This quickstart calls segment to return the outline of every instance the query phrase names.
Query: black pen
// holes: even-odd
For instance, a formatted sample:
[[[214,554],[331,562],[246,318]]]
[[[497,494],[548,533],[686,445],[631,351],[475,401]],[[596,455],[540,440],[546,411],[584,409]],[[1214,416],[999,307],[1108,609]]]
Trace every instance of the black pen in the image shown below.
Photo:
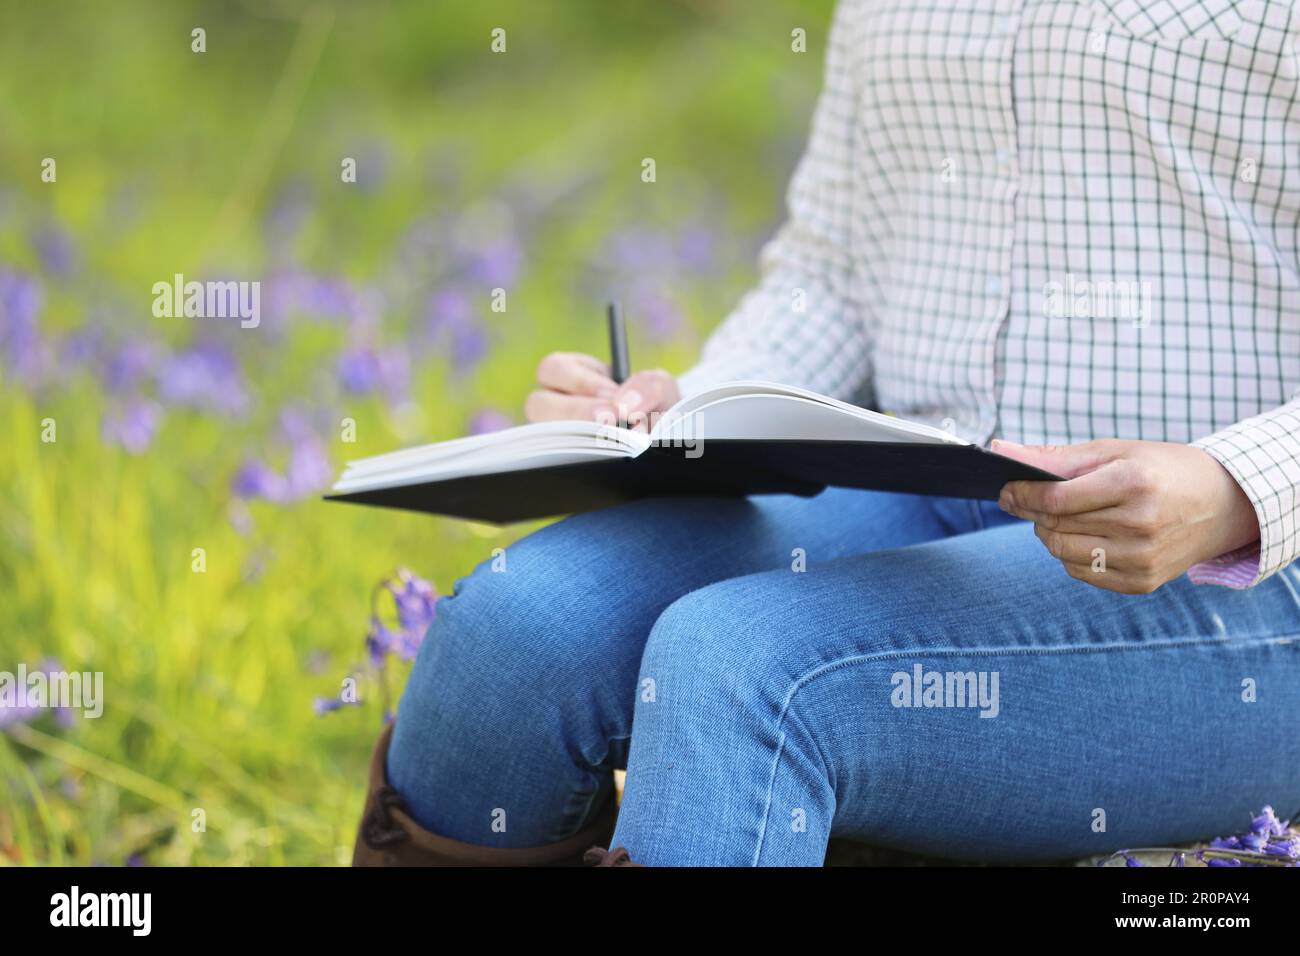
[[[626,328],[620,304],[611,301],[607,307],[607,320],[611,359],[611,377],[617,384],[622,384],[630,374],[630,364]]]

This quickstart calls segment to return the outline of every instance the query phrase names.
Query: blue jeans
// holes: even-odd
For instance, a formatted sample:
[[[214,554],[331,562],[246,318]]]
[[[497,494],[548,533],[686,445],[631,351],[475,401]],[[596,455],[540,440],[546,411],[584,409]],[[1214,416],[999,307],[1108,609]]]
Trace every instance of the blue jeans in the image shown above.
[[[1047,862],[1140,845],[1169,845],[1241,830],[1264,803],[1283,814],[1300,809],[1300,573],[1292,566],[1247,592],[1192,584],[1184,577],[1142,597],[1115,594],[1070,578],[1023,523],[988,503],[831,489],[815,498],[652,499],[562,520],[508,547],[504,571],[486,561],[442,600],[401,702],[389,759],[389,778],[425,827],[453,839],[501,847],[538,846],[570,837],[608,807],[612,769],[627,765],[628,778],[614,842],[648,865],[820,865],[831,835],[955,859]]]

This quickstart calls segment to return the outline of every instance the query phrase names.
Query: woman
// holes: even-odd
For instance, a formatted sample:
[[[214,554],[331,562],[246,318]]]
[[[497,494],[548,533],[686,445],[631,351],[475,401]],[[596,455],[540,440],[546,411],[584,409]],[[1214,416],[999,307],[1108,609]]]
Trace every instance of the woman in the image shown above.
[[[1035,861],[1192,840],[1228,831],[1263,804],[1300,809],[1300,588],[1297,490],[1300,486],[1300,122],[1296,19],[1284,0],[964,0],[928,5],[909,0],[843,0],[831,29],[825,82],[806,153],[790,185],[788,221],[763,253],[763,277],[681,378],[645,371],[618,387],[595,358],[562,353],[544,359],[526,412],[532,420],[653,412],[706,385],[743,377],[784,381],[937,425],[1068,477],[1064,483],[1009,483],[998,504],[835,489],[813,498],[654,499],[566,519],[512,546],[506,574],[481,566],[442,601],[389,735],[378,746],[356,862],[565,863],[606,838],[613,818],[611,771],[627,760],[628,784],[604,865],[819,865],[831,835],[952,858]]]

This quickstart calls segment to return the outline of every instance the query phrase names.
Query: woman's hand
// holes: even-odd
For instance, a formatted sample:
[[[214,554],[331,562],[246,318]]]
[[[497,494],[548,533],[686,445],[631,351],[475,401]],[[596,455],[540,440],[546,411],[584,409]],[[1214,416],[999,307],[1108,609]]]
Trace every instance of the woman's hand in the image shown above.
[[[1259,531],[1254,507],[1235,480],[1216,459],[1196,447],[1173,443],[1108,439],[1067,446],[1026,446],[995,439],[991,450],[1063,476],[1065,482],[1015,481],[1005,484],[998,504],[1007,512],[1033,522],[1037,536],[1073,577],[1105,589],[1132,594],[1150,592],[1180,575],[1193,565],[1244,546],[1258,539]]]
[[[610,376],[608,366],[592,356],[579,353],[555,352],[544,357],[539,364],[537,371],[538,388],[529,395],[525,403],[525,417],[532,422],[552,420],[602,420],[604,416],[613,416],[613,400],[619,387]]]
[[[648,431],[657,423],[652,419],[674,405],[680,398],[680,391],[675,379],[670,373],[660,368],[632,373],[621,386],[614,399],[619,421],[634,429]]]
[[[529,421],[562,420],[592,420],[609,423],[625,422],[631,427],[648,429],[650,415],[670,408],[679,398],[679,390],[673,376],[660,369],[636,372],[620,385],[613,381],[606,364],[592,356],[579,353],[558,352],[547,355],[539,364],[537,374],[538,388],[530,394],[525,404],[525,414]]]

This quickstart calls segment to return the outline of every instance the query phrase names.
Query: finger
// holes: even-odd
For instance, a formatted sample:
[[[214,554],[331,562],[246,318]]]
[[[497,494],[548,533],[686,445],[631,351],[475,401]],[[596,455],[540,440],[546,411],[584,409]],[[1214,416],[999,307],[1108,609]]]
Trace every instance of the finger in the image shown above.
[[[990,449],[996,453],[1069,479],[1093,470],[1121,455],[1129,443],[1113,439],[1104,439],[1069,445],[1023,445],[1002,439],[994,439]]]
[[[1004,509],[1019,515],[1023,512],[1046,514],[1075,515],[1119,505],[1128,498],[1131,489],[1123,462],[1113,461],[1102,465],[1095,470],[1063,482],[1039,481],[1012,481],[1005,485],[999,500]]]
[[[1116,507],[1108,507],[1095,511],[1076,514],[1062,514],[1030,511],[1020,508],[1015,515],[1036,525],[1040,525],[1048,529],[1070,534],[1089,534],[1105,537],[1111,535],[1118,529],[1125,529],[1126,512]]]
[[[564,352],[558,353],[608,377],[611,373],[609,365],[605,362],[596,357],[586,353],[574,352]]]
[[[1035,534],[1053,557],[1067,564],[1084,564],[1091,566],[1100,559],[1103,563],[1118,557],[1114,543],[1101,536],[1060,532],[1035,525]]]
[[[593,367],[595,360],[575,353],[552,353],[544,358],[539,364],[537,372],[537,382],[546,389],[576,395],[594,396],[604,398],[612,397],[617,390],[617,386],[599,366]]]
[[[612,421],[614,417],[614,408],[608,401],[590,397],[570,395],[548,390],[534,390],[528,397],[525,403],[525,417],[532,422],[559,420],[582,421]]]
[[[675,403],[677,391],[675,380],[665,371],[656,369],[635,373],[620,387],[612,400],[621,409],[626,409],[628,413],[649,412],[665,409]]]
[[[1104,572],[1095,571],[1091,564],[1063,564],[1064,568],[1070,576],[1078,580],[1112,592],[1131,595],[1149,594],[1158,588],[1162,582],[1148,574],[1130,573],[1109,568]]]

